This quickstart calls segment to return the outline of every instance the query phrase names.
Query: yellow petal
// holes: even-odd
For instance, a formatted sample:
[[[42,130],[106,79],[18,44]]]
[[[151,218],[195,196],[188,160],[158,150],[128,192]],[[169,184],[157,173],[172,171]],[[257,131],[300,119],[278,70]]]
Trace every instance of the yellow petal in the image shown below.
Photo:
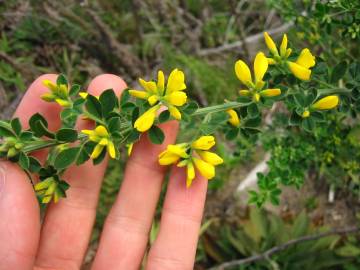
[[[108,137],[109,135],[107,130],[104,126],[100,125],[95,128],[95,132],[98,136],[103,137]]]
[[[65,107],[70,107],[71,105],[71,103],[69,101],[58,98],[55,99],[55,100],[60,106]]]
[[[276,62],[273,58],[267,58],[268,62],[269,65],[273,65],[277,63]]]
[[[285,33],[283,36],[282,42],[280,46],[280,54],[282,57],[286,57],[287,47],[288,41],[287,36]]]
[[[160,165],[169,165],[177,162],[180,158],[180,156],[171,152],[170,152],[167,150],[166,150],[159,154],[158,159]]]
[[[46,178],[46,179],[37,183],[34,188],[36,192],[37,191],[38,191],[42,190],[47,189],[54,180],[51,176],[50,178]]]
[[[191,147],[194,149],[204,150],[208,150],[215,145],[215,140],[214,136],[209,136],[209,135],[207,136],[202,136],[191,144]]]
[[[57,85],[51,81],[49,80],[43,80],[42,82],[44,86],[45,86],[50,90],[53,92],[56,92],[57,90]]]
[[[104,146],[99,144],[97,144],[94,149],[90,157],[92,159],[96,159],[98,156],[99,158],[99,156],[103,150]]]
[[[129,90],[129,94],[135,97],[142,99],[147,99],[149,95],[149,93],[144,91],[134,90]]]
[[[254,67],[255,83],[262,81],[263,78],[268,68],[268,61],[264,53],[260,52],[256,55],[254,62]]]
[[[45,93],[41,95],[41,99],[45,101],[50,102],[54,101],[56,98],[56,96],[54,94],[50,93]]]
[[[319,100],[311,106],[313,109],[322,110],[327,110],[335,108],[339,103],[339,97],[335,95],[331,95],[333,96],[328,96],[323,98]]]
[[[287,58],[291,55],[292,51],[291,47],[290,49],[289,47],[286,52],[285,58]]]
[[[159,70],[158,73],[157,87],[161,95],[162,94],[163,94],[165,86],[165,79],[163,71]]]
[[[238,127],[240,124],[240,120],[236,111],[232,109],[225,111],[228,113],[229,117],[229,118],[228,122],[232,125],[236,127]]]
[[[223,163],[223,159],[215,153],[207,151],[197,151],[197,152],[204,161],[211,164],[212,165],[218,165]]]
[[[302,114],[302,118],[306,118],[310,116],[310,112],[307,110],[305,110]]]
[[[114,159],[116,156],[116,152],[114,144],[112,141],[109,141],[107,145],[107,150],[111,158]]]
[[[195,177],[195,171],[194,166],[192,162],[189,162],[187,165],[187,172],[186,187],[189,188],[191,186],[192,182]]]
[[[209,163],[206,162],[202,160],[197,158],[193,158],[196,168],[197,168],[201,175],[207,179],[212,179],[215,175],[215,167]]]
[[[168,79],[166,92],[168,94],[175,91],[181,91],[185,89],[186,89],[185,81],[185,77],[183,72],[177,69],[174,69],[170,74]]]
[[[188,154],[186,152],[187,148],[188,148],[186,143],[182,144],[170,145],[167,146],[167,151],[171,153],[175,154],[183,158],[187,158],[188,156]]]
[[[59,191],[60,190],[56,189],[53,195],[53,199],[54,203],[57,203],[59,200],[61,196]]]
[[[171,104],[168,108],[169,111],[171,116],[178,120],[182,119],[181,118],[181,114],[179,110],[174,106],[171,106]]]
[[[255,102],[259,102],[260,98],[260,95],[257,93],[256,92],[253,96],[253,101]]]
[[[57,182],[55,181],[53,181],[49,186],[45,193],[45,196],[50,195],[48,196],[52,196],[57,187]]]
[[[140,78],[139,81],[139,82],[141,85],[147,92],[155,94],[157,93],[157,86],[155,82],[151,81],[146,81]]]
[[[299,65],[303,66],[303,67],[308,69],[314,66],[315,64],[315,58],[311,53],[309,49],[306,48],[302,50],[296,62]]]
[[[175,91],[164,97],[166,101],[167,101],[171,104],[177,106],[182,106],[186,103],[187,99],[187,94],[181,91]]]
[[[84,99],[86,99],[88,95],[88,93],[86,92],[79,92],[79,96]]]
[[[139,132],[144,132],[151,128],[155,120],[157,111],[160,107],[160,104],[149,109],[135,121],[134,126]]]
[[[240,60],[238,60],[235,64],[235,71],[236,75],[238,78],[244,85],[249,85],[247,84],[252,83],[252,79],[250,70],[246,63],[244,61]]]
[[[101,140],[97,143],[103,146],[106,146],[109,142],[110,141],[106,138],[101,138],[103,139],[99,139]]]
[[[60,96],[65,98],[66,97],[68,96],[68,86],[64,84],[61,84],[58,88],[58,92]]]
[[[248,90],[239,90],[239,94],[242,96],[249,96],[250,95],[250,91]]]
[[[277,88],[273,89],[266,89],[261,91],[260,94],[261,96],[268,97],[272,97],[277,96],[281,94],[281,89]]]
[[[267,46],[272,54],[278,55],[278,51],[276,46],[274,42],[270,36],[267,32],[264,32],[264,34],[265,42]]]
[[[94,131],[92,130],[81,130],[81,133],[88,135],[93,135],[94,133]]]
[[[132,144],[127,145],[127,152],[128,156],[130,156],[132,152],[134,143],[130,143]]]
[[[153,95],[149,97],[148,100],[149,104],[152,106],[157,102],[158,102],[159,99],[157,95]]]
[[[303,80],[305,81],[310,79],[311,74],[311,70],[304,67],[296,63],[292,62],[287,62],[288,66],[290,70],[293,74],[293,75],[301,80]]]

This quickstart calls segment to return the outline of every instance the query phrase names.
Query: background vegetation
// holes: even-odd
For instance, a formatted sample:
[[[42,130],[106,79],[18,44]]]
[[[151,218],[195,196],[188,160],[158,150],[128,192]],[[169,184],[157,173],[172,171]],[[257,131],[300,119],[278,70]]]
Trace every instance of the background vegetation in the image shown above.
[[[132,86],[140,75],[152,77],[159,67],[168,71],[175,67],[183,69],[187,75],[189,94],[203,106],[235,97],[239,84],[233,73],[234,62],[241,57],[249,63],[257,49],[265,49],[261,32],[268,31],[278,40],[286,32],[293,47],[308,47],[318,57],[317,74],[322,74],[331,85],[345,86],[353,91],[352,98],[359,96],[360,65],[357,61],[360,55],[360,5],[357,0],[301,1],[277,0],[260,1],[232,0],[122,0],[84,1],[66,0],[54,1],[9,0],[0,2],[0,109],[3,118],[11,115],[31,81],[41,73],[64,72],[71,81],[86,85],[92,77],[102,73],[112,73],[120,75]],[[351,101],[344,97],[338,113],[329,115],[328,126],[318,128],[313,135],[287,126],[284,107],[277,106],[266,112],[264,131],[261,135],[220,144],[219,149],[226,161],[218,177],[210,183],[207,207],[198,248],[196,269],[207,269],[222,263],[249,257],[303,236],[317,234],[332,228],[352,228],[359,224],[360,202],[360,128],[358,122],[359,101],[355,100],[352,107],[344,106]],[[360,241],[358,234],[336,234],[298,243],[269,255],[226,269],[359,269]],[[95,228],[84,268],[91,263],[103,222],[120,186],[123,164],[111,163],[102,189]],[[271,200],[277,207],[266,204],[264,210],[248,207],[247,194],[239,183],[249,180],[251,169],[260,167],[267,160],[266,168],[258,177],[261,196],[270,190],[273,179],[285,186],[292,185],[300,190],[284,188],[280,200]],[[155,238],[160,215],[158,211],[150,238]],[[257,186],[250,182],[250,190]]]

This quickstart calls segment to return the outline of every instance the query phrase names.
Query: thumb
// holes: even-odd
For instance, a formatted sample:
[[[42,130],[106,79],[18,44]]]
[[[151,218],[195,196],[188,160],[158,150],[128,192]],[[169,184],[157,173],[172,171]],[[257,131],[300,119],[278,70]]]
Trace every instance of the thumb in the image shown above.
[[[33,267],[39,239],[40,231],[40,220],[38,204],[31,184],[25,173],[15,164],[9,162],[1,161],[0,164],[0,250],[0,270],[17,269],[29,270]]]

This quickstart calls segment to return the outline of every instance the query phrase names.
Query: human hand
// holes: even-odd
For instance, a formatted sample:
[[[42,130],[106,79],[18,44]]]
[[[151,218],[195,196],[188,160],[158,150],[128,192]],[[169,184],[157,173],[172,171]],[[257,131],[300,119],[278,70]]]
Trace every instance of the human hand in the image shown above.
[[[87,249],[96,214],[97,201],[107,162],[94,166],[90,161],[78,167],[74,166],[67,171],[64,177],[71,186],[65,199],[48,207],[41,225],[38,202],[28,177],[18,166],[9,162],[0,161],[0,270],[31,270],[67,270],[80,269]],[[166,169],[158,164],[157,156],[167,145],[175,142],[178,126],[178,122],[173,121],[160,125],[167,137],[162,145],[152,145],[144,135],[135,146],[125,169],[124,178],[117,198],[106,220],[96,256],[91,269],[98,270],[127,269],[139,269],[147,249],[148,237]],[[196,248],[207,188],[207,180],[198,175],[190,188],[186,189],[184,172],[175,167],[172,170],[163,207],[159,233],[147,256],[146,269],[193,269]],[[26,128],[28,120],[34,113],[39,112],[47,118],[50,129],[58,129],[60,125],[59,113],[61,108],[53,103],[47,103],[38,98],[48,90],[41,84],[46,78],[55,82],[57,75],[48,74],[40,77],[30,86],[15,114]],[[97,96],[104,90],[111,88],[118,94],[127,87],[123,80],[115,75],[105,74],[97,77],[89,84],[88,91]],[[77,125],[78,129],[89,129],[94,124],[82,119]],[[46,153],[43,151],[35,154],[41,160],[45,160]]]

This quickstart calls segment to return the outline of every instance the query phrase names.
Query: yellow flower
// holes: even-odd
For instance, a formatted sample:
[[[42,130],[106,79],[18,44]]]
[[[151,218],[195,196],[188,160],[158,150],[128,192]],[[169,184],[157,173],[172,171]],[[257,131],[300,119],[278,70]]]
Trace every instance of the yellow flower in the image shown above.
[[[308,118],[310,115],[310,111],[309,110],[305,110],[302,114],[302,118]]]
[[[194,141],[191,145],[191,146],[193,149],[204,150],[208,150],[214,146],[215,144],[215,138],[212,136],[201,136],[200,138]]]
[[[160,105],[156,105],[156,106],[150,108],[135,121],[134,126],[138,131],[143,132],[144,132],[151,128],[155,120],[157,111],[160,107]]]
[[[41,83],[50,90],[50,92],[42,94],[41,99],[47,102],[55,102],[59,104],[60,106],[65,107],[71,107],[72,103],[69,97],[69,89],[67,85],[63,84],[58,85],[49,80],[45,80]]]
[[[239,59],[235,64],[235,72],[238,78],[244,85],[248,87],[248,89],[243,89],[238,92],[242,96],[252,97],[253,102],[257,102],[260,100],[260,96],[267,97],[271,97],[276,96],[281,94],[281,90],[277,88],[277,89],[263,89],[265,83],[262,79],[267,71],[269,65],[268,60],[263,52],[259,52],[256,56],[254,62],[254,81],[249,68],[245,62]]]
[[[192,143],[184,143],[173,145],[168,145],[166,150],[159,154],[158,158],[159,160],[159,164],[164,165],[177,164],[178,167],[186,167],[187,177],[186,182],[186,186],[190,187],[192,182],[195,177],[195,167],[201,175],[207,179],[212,179],[215,175],[215,166],[223,163],[223,159],[216,154],[208,151],[211,147],[215,145],[215,138],[212,136],[202,136],[196,140]]]
[[[138,122],[136,121],[134,126],[139,132],[144,132],[151,128],[153,124],[156,117],[156,113],[161,106],[160,105],[167,107],[172,117],[178,120],[182,119],[181,118],[181,114],[177,107],[183,106],[187,100],[187,96],[185,92],[182,91],[186,89],[185,78],[184,73],[178,69],[174,69],[169,75],[166,87],[165,86],[165,78],[164,73],[160,70],[158,73],[157,83],[153,81],[146,81],[139,79],[141,85],[145,91],[137,90],[129,90],[130,95],[142,99],[146,99],[152,107],[137,119],[140,121]],[[143,119],[142,117],[145,115],[146,115]]]
[[[52,199],[56,204],[60,198],[63,197],[62,192],[59,186],[59,182],[54,179],[53,177],[50,177],[46,179],[37,183],[34,187],[36,194],[41,197],[41,202],[45,204],[49,203]]]
[[[311,67],[315,66],[315,57],[313,56],[308,48],[303,49],[295,62],[289,61],[288,62],[288,58],[291,54],[292,50],[289,48],[287,48],[288,42],[287,36],[288,35],[284,34],[283,39],[280,46],[280,55],[277,48],[274,42],[270,36],[265,31],[264,35],[265,41],[269,49],[273,56],[273,58],[267,58],[269,64],[276,64],[283,65],[287,66],[293,75],[301,80],[309,80],[311,75]]]
[[[167,149],[160,153],[158,157],[159,157],[159,164],[162,165],[168,165],[172,164],[176,162],[181,158],[188,158],[189,156],[186,151],[187,151],[188,147],[188,144],[184,143],[180,144],[172,145],[167,145]]]
[[[241,126],[240,125],[240,120],[236,111],[232,109],[226,111],[229,116],[229,118],[228,122],[235,127]]]
[[[319,110],[327,110],[335,108],[339,103],[339,97],[335,95],[331,95],[323,98],[319,100],[311,106],[312,109]]]
[[[90,157],[93,159],[95,159],[100,156],[100,155],[105,147],[106,147],[109,154],[111,158],[115,158],[116,156],[116,150],[114,145],[107,130],[104,126],[100,125],[93,130],[82,130],[81,132],[84,134],[88,135],[89,140],[94,142],[97,143]]]

